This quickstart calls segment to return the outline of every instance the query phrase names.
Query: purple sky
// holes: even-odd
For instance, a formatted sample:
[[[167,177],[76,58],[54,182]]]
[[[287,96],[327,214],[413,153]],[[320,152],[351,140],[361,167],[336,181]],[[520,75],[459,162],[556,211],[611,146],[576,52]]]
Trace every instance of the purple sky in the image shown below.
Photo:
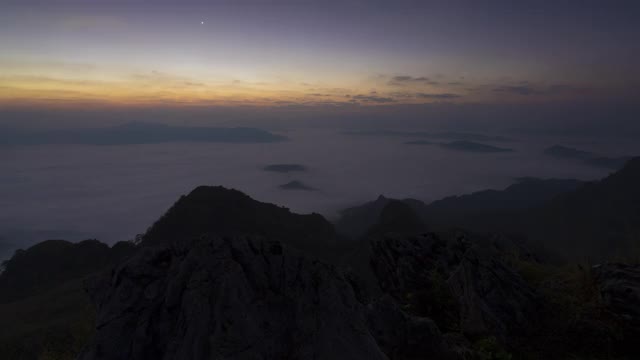
[[[640,6],[631,1],[243,1],[7,1],[0,13],[0,104],[7,106],[85,106],[89,104],[120,106],[194,105],[199,106],[249,106],[272,107],[293,105],[330,106],[417,104],[440,102],[518,104],[522,103],[635,101],[640,77],[635,65],[640,62]]]

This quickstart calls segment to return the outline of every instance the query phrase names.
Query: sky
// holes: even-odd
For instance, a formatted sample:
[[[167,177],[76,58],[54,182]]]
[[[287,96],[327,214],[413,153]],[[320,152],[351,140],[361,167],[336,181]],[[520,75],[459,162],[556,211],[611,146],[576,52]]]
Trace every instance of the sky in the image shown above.
[[[304,0],[152,1],[2,0],[0,15],[0,108],[61,109],[156,107],[251,108],[268,109],[303,107],[340,113],[368,107],[404,108],[408,105],[448,104],[453,105],[487,105],[558,106],[562,104],[632,104],[637,102],[640,82],[640,6],[634,1],[559,0],[555,1],[364,1]]]
[[[605,177],[610,169],[544,155],[545,147],[563,145],[613,158],[640,155],[640,2],[627,0],[467,0],[432,1],[392,0],[206,0],[0,0],[0,259],[17,247],[56,236],[76,241],[91,236],[110,242],[127,239],[144,230],[182,194],[201,184],[232,186],[259,200],[283,205],[300,212],[319,211],[328,216],[345,207],[374,199],[380,194],[431,200],[488,188],[502,189],[521,176],[592,179]],[[188,142],[202,135],[203,127],[250,127],[288,140],[250,143]],[[492,146],[513,148],[513,152],[481,154],[447,149],[445,142],[459,140],[460,134],[475,134],[486,140],[499,135],[513,140],[509,143],[485,141]],[[270,164],[301,164],[310,170],[300,174],[272,174],[261,169]],[[281,185],[298,180],[318,191],[284,191]],[[406,142],[425,141],[424,133],[447,133],[454,138],[427,138],[434,144],[412,145]],[[176,133],[172,141],[158,143],[150,130]]]

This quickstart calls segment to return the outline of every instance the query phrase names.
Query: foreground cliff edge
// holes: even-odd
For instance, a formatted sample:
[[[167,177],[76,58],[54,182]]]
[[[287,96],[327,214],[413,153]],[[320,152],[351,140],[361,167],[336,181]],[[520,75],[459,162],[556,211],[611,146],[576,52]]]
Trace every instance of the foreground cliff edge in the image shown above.
[[[220,187],[199,187],[181,199],[136,242],[122,242],[111,248],[94,240],[75,244],[62,241],[44,242],[13,256],[0,275],[0,357],[10,359],[382,359],[585,359],[600,358],[633,359],[640,356],[635,340],[640,333],[640,266],[630,257],[623,263],[551,263],[529,248],[526,242],[501,232],[471,233],[429,223],[416,202],[381,198],[373,219],[364,234],[349,238],[340,234],[321,215],[297,215],[282,207],[255,201],[241,192]],[[591,194],[592,203],[607,198],[625,223],[634,223],[638,190],[627,191],[627,198],[619,195],[621,190],[633,189],[639,161],[635,159],[619,172],[597,184],[573,184],[559,195],[554,185],[552,199],[522,213],[537,214],[540,208],[573,209],[573,204],[584,204],[580,194]],[[633,239],[621,230],[614,233],[613,244],[626,245]],[[562,234],[569,233],[569,226],[563,226]],[[580,212],[568,225],[578,222]]]

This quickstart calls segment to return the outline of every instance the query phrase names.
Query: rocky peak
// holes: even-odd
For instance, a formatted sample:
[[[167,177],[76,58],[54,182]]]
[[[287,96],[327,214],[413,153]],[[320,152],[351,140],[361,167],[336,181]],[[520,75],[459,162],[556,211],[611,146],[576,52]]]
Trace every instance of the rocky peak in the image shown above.
[[[253,237],[222,238],[215,237],[196,240],[185,246],[185,242],[147,247],[115,271],[95,280],[90,287],[98,311],[96,336],[78,359],[219,359],[387,359],[368,330],[366,309],[356,298],[348,280],[332,267],[297,255],[279,242]]]
[[[338,245],[337,236],[332,225],[319,214],[300,215],[291,212],[286,208],[271,204],[257,201],[239,191],[218,186],[200,186],[187,195],[180,198],[143,236],[142,245],[146,246],[193,239],[203,235],[226,236],[251,235],[274,237],[294,248],[321,257],[327,257],[332,248]]]

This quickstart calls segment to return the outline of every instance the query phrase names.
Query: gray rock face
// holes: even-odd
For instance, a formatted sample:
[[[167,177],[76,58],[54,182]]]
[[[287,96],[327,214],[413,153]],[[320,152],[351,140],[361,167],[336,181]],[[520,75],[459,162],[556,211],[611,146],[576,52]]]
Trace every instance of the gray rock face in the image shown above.
[[[395,235],[388,234],[379,238],[371,240],[372,258],[371,265],[383,291],[387,292],[397,298],[402,298],[406,293],[419,288],[425,288],[425,285],[431,282],[431,271],[449,272],[460,260],[463,251],[451,251],[446,242],[431,234],[415,236]]]
[[[604,304],[608,309],[620,319],[627,328],[636,334],[640,334],[640,265],[616,264],[595,265],[592,270]]]
[[[214,239],[200,239],[188,245],[181,244],[147,247],[113,272],[95,280],[88,289],[97,307],[97,331],[95,337],[79,356],[79,360],[102,359],[113,360],[164,359],[387,359],[367,327],[367,310],[356,298],[348,280],[330,266],[292,254],[279,243],[257,238]]]
[[[460,305],[460,325],[463,333],[469,335],[476,336],[493,334],[503,338],[520,333],[530,327],[538,304],[538,297],[532,288],[515,272],[499,260],[498,256],[487,250],[471,247],[465,254],[457,269],[448,280],[449,285]]]
[[[383,351],[392,359],[452,359],[456,358],[454,353],[449,350],[441,333],[437,326],[431,319],[424,317],[410,316],[401,311],[394,299],[387,295],[368,305],[368,323],[372,334]]]
[[[413,297],[420,296],[419,300],[407,300],[409,306],[419,306],[440,325],[450,323],[451,316],[459,317],[459,330],[466,335],[477,336],[494,335],[503,338],[516,334],[528,327],[538,304],[538,298],[533,289],[514,271],[503,262],[501,253],[490,245],[473,244],[463,235],[446,242],[433,233],[419,236],[385,236],[372,242],[372,266],[382,289],[402,303],[409,294]]]

